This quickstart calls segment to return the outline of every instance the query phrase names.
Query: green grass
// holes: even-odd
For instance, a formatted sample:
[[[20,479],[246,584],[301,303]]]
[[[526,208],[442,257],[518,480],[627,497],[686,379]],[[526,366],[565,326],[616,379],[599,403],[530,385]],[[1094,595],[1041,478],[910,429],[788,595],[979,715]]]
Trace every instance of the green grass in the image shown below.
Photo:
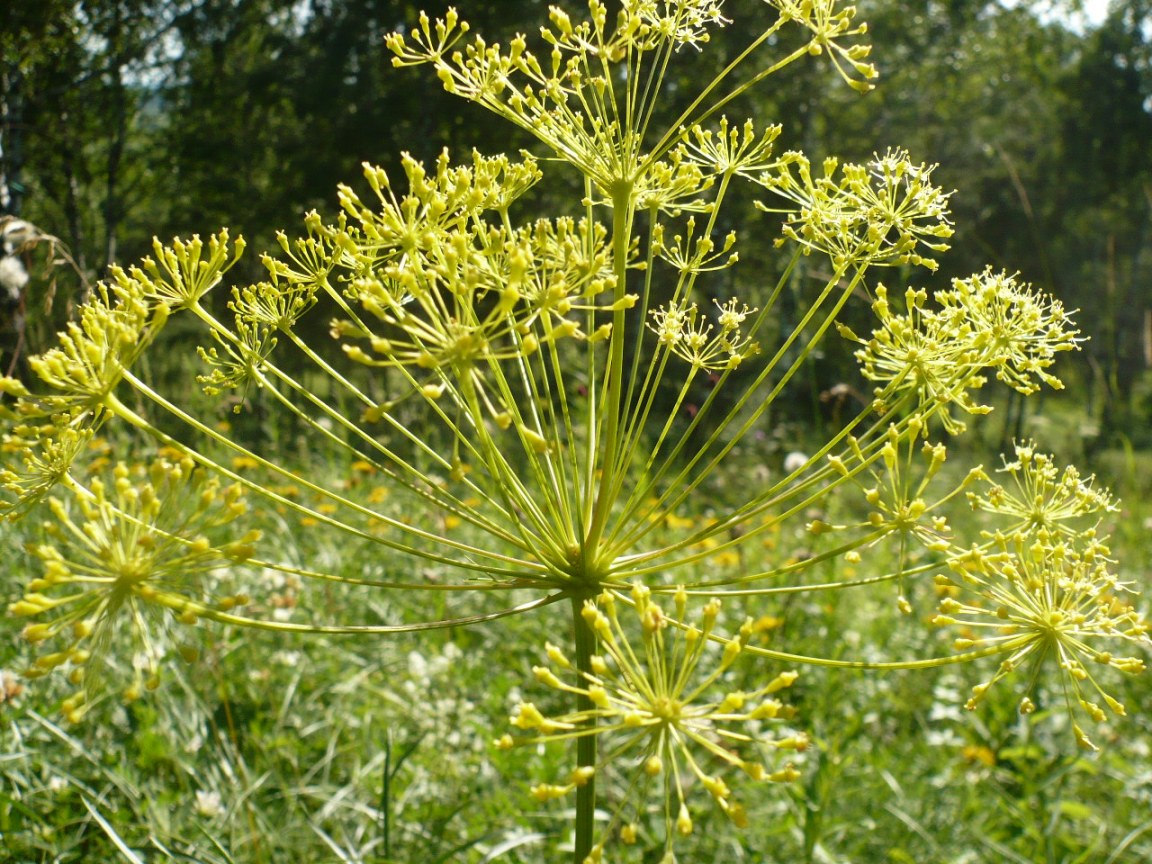
[[[531,677],[546,640],[570,624],[559,610],[471,629],[389,638],[315,638],[210,629],[202,659],[168,674],[162,689],[127,707],[107,699],[78,726],[69,726],[54,712],[67,687],[51,677],[25,683],[23,693],[0,705],[0,860],[14,862],[203,862],[207,864],[270,864],[274,862],[534,862],[559,860],[568,838],[564,801],[540,806],[526,793],[531,783],[563,775],[568,760],[560,748],[499,751],[490,742],[508,729],[508,712],[520,695],[546,703],[550,697]],[[965,668],[887,674],[804,669],[791,697],[815,745],[799,758],[804,776],[796,785],[741,788],[752,825],[740,833],[706,810],[679,861],[943,864],[1022,862],[1106,864],[1152,860],[1152,717],[1139,709],[1152,703],[1146,678],[1123,681],[1119,693],[1134,715],[1097,735],[1104,752],[1089,756],[1077,750],[1061,709],[1033,724],[1019,721],[1012,701],[995,697],[973,714],[962,709],[968,688],[992,670]],[[869,593],[810,595],[762,606],[762,639],[777,648],[882,659],[947,653],[945,637],[923,624],[933,600],[929,583],[909,594],[915,610],[902,617],[891,585]],[[242,576],[257,605],[295,619],[387,621],[428,617],[426,595],[381,601],[365,590],[273,580]],[[283,554],[351,574],[403,565],[358,548],[332,548],[277,528],[277,513],[268,513],[269,536]],[[1136,498],[1116,524],[1117,558],[1129,579],[1148,571],[1147,508]],[[756,547],[772,560],[812,551],[808,537],[774,535]],[[751,658],[734,668],[749,684],[782,671]],[[15,638],[0,641],[0,668],[19,670],[24,650]],[[29,564],[20,559],[8,568],[4,601],[17,597]],[[1126,482],[1134,488],[1152,476],[1147,458],[1133,454]],[[601,786],[605,812],[626,789],[609,776]],[[878,547],[857,566],[863,570],[896,550]],[[638,848],[619,860],[647,862],[643,831]],[[742,458],[774,468],[775,454],[745,454]],[[17,549],[26,538],[5,526],[7,548]],[[828,502],[833,515],[852,502]]]

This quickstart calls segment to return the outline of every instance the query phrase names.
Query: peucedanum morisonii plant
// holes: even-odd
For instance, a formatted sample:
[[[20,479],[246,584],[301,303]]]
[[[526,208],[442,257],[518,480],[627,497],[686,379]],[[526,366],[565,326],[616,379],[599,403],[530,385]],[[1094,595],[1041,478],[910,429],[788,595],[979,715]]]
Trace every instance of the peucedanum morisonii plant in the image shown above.
[[[866,92],[876,74],[854,9],[832,0],[766,0],[764,29],[665,126],[655,120],[674,54],[704,48],[713,29],[727,25],[719,0],[627,0],[612,26],[603,2],[590,0],[584,21],[552,7],[537,51],[520,35],[504,46],[473,38],[455,11],[387,39],[396,66],[431,66],[447,91],[483,106],[534,137],[543,152],[403,162],[403,181],[366,165],[366,196],[341,186],[336,221],[309,214],[304,234],[263,259],[267,280],[233,288],[226,312],[209,301],[245,248],[226,233],[163,245],[136,267],[114,268],[52,349],[30,361],[35,383],[3,380],[8,516],[46,513],[44,537],[29,548],[41,570],[9,612],[29,619],[23,635],[41,648],[27,675],[63,669],[76,688],[62,710],[77,721],[99,701],[101,680],[130,669],[125,699],[157,685],[167,656],[196,654],[182,635],[201,621],[300,632],[380,634],[494,622],[503,616],[571,610],[535,678],[569,704],[557,713],[523,701],[496,746],[570,741],[574,770],[532,787],[537,800],[574,797],[575,862],[597,861],[641,840],[673,859],[676,839],[692,833],[694,800],[711,801],[738,826],[745,823],[740,784],[790,781],[800,773],[787,756],[809,745],[783,698],[803,665],[912,670],[995,657],[1000,665],[971,691],[974,708],[994,684],[1018,679],[1023,714],[1062,691],[1079,744],[1093,747],[1082,722],[1125,712],[1099,673],[1144,668],[1123,646],[1149,642],[1131,587],[1118,580],[1099,521],[1116,504],[1090,481],[1021,442],[998,480],[976,467],[957,482],[936,436],[963,432],[963,415],[990,411],[977,397],[990,375],[1025,395],[1060,383],[1049,369],[1080,337],[1060,303],[991,269],[932,292],[914,286],[894,297],[873,271],[934,270],[951,234],[946,193],[932,184],[933,169],[894,149],[866,164],[820,164],[777,146],[782,127],[727,120],[722,109],[784,67],[813,55],[830,59],[849,86]],[[892,583],[894,606],[911,613],[908,583],[928,579],[940,604],[930,621],[957,634],[952,655],[878,662],[801,655],[757,644],[746,621],[766,596]],[[771,418],[774,403],[824,338],[848,338],[874,391],[867,405],[789,476],[751,484],[705,523],[682,519],[744,438]],[[136,368],[176,314],[201,328],[199,388],[241,411],[252,397],[410,496],[402,517],[230,435],[180,386],[167,393]],[[393,591],[472,597],[471,605],[418,624],[305,624],[250,615],[223,575],[240,566]],[[319,530],[453,572],[454,578],[343,576],[261,555],[259,534],[242,526],[252,498]],[[723,230],[720,214],[738,183],[779,219],[778,266],[755,299],[718,294],[714,274],[737,265],[740,244],[763,241]],[[820,551],[766,569],[710,570],[703,562],[804,520]],[[160,445],[150,469],[85,458],[94,435],[109,423],[127,424]],[[574,171],[583,189],[571,212],[524,222],[517,205],[547,170]],[[772,327],[785,289],[811,259],[822,260],[799,322],[781,334]],[[897,545],[899,565],[833,581],[809,578],[837,560],[860,567],[881,543]],[[839,525],[807,514],[836,489],[861,501],[859,521]],[[597,778],[610,771],[632,778],[606,823],[596,823]],[[955,537],[947,507],[966,503],[990,517],[986,533]],[[872,296],[875,325],[863,336],[836,320],[859,294]],[[764,667],[761,686],[740,691],[727,674],[738,661]],[[337,352],[316,341],[315,317],[326,315]],[[121,627],[136,635],[125,657],[114,648]],[[786,29],[806,34],[781,57]]]

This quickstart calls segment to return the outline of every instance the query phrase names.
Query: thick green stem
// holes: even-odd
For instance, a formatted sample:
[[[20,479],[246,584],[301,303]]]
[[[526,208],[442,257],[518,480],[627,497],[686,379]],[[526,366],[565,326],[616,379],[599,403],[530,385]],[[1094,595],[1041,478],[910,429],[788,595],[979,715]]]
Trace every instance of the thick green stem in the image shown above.
[[[600,458],[601,478],[593,508],[592,519],[585,541],[586,558],[597,553],[612,507],[611,491],[615,485],[615,474],[619,464],[620,420],[624,409],[622,389],[625,346],[626,311],[621,307],[614,311],[609,347],[609,357],[601,404],[605,417]],[[621,180],[613,190],[613,270],[616,280],[614,301],[618,302],[625,297],[627,284],[627,261],[634,213],[632,203],[634,184]]]
[[[596,779],[594,775],[584,784],[576,789],[576,809],[574,831],[574,864],[582,864],[590,854],[594,845],[595,787]],[[572,601],[573,635],[577,671],[591,675],[591,659],[595,649],[595,636],[583,617],[584,597],[574,593]],[[597,759],[597,741],[595,735],[580,735],[576,741],[577,769],[587,766],[595,768]],[[591,711],[595,707],[585,694],[577,694],[576,712]]]

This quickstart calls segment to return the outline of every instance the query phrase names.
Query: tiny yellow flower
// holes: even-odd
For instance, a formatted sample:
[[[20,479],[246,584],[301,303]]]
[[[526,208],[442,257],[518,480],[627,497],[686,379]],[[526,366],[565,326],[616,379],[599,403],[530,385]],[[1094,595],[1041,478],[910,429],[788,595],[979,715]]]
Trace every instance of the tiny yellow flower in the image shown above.
[[[792,717],[792,710],[773,696],[796,681],[796,673],[785,672],[753,691],[725,691],[719,683],[753,633],[753,624],[746,624],[735,639],[718,639],[713,630],[721,607],[717,599],[706,603],[697,621],[688,620],[688,596],[682,588],[675,593],[671,618],[653,599],[648,589],[637,585],[628,597],[608,591],[584,606],[584,619],[599,639],[603,654],[595,656],[591,671],[577,674],[568,660],[552,645],[547,651],[552,667],[536,667],[536,680],[556,690],[585,698],[591,707],[549,718],[530,702],[518,706],[511,725],[535,735],[518,739],[518,743],[602,736],[611,755],[601,769],[624,762],[624,753],[634,753],[637,775],[657,780],[675,809],[668,812],[663,834],[669,850],[675,838],[693,833],[693,822],[684,793],[693,779],[737,826],[747,821],[725,778],[704,768],[708,763],[739,770],[750,778],[778,782],[799,776],[790,768],[769,772],[754,754],[757,743],[782,751],[802,751],[809,743],[804,735],[788,735],[775,740],[761,737],[760,723]],[[565,784],[536,786],[534,796],[558,797],[576,788],[576,778]],[[639,629],[639,638],[629,635],[617,612],[618,605],[626,605]],[[716,665],[707,674],[699,667],[708,659]],[[640,802],[632,802],[638,816],[645,811]]]
[[[1107,718],[1100,702],[1114,715],[1125,715],[1125,706],[1106,691],[1092,670],[1108,668],[1131,674],[1143,672],[1146,664],[1140,657],[1116,655],[1101,643],[1122,642],[1147,649],[1152,646],[1147,625],[1132,605],[1122,600],[1129,588],[1110,571],[1106,548],[1096,540],[1070,540],[1061,535],[1041,532],[1030,537],[1022,533],[994,538],[991,550],[976,556],[957,557],[950,562],[959,577],[957,598],[945,596],[933,621],[938,625],[968,628],[970,634],[955,641],[957,650],[993,649],[1003,658],[992,677],[974,687],[966,708],[975,709],[991,687],[1019,670],[1026,683],[1021,713],[1030,713],[1034,708],[1034,688],[1049,664],[1062,680],[1061,687],[1079,744],[1094,750],[1092,742],[1074,719],[1079,712],[1099,723]]]
[[[69,486],[70,500],[51,498],[48,503],[55,521],[47,526],[47,540],[29,547],[42,566],[42,575],[31,583],[23,597],[8,607],[11,614],[41,619],[26,626],[23,636],[41,651],[25,675],[33,678],[64,667],[71,670],[68,677],[81,689],[62,706],[70,721],[81,718],[103,675],[128,666],[133,678],[122,694],[130,700],[159,684],[159,665],[168,651],[188,658],[191,646],[169,638],[173,623],[193,627],[199,619],[247,602],[243,595],[211,597],[204,576],[252,556],[255,531],[230,542],[210,539],[247,511],[239,486],[223,488],[188,459],[175,463],[160,458],[146,468],[117,465],[108,483],[95,478],[86,489]],[[127,656],[117,656],[120,646],[115,634],[124,618],[135,642]]]
[[[998,527],[1003,531],[1034,531],[1042,529],[1069,535],[1080,533],[1076,530],[1077,522],[1093,530],[1102,515],[1119,510],[1115,500],[1108,491],[1095,487],[1092,477],[1083,478],[1074,466],[1059,467],[1051,455],[1039,452],[1033,442],[1027,441],[1014,444],[1014,459],[1005,458],[1002,471],[1010,480],[1004,484],[988,481],[984,490],[968,492],[968,501],[974,509],[1011,517],[1012,522]]]

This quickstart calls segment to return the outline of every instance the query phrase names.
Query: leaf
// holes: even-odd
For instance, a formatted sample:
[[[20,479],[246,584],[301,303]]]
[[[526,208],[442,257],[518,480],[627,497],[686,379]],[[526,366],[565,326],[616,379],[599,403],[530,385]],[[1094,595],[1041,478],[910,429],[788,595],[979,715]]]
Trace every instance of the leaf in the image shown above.
[[[1074,820],[1079,821],[1091,819],[1096,815],[1094,809],[1080,802],[1065,799],[1058,802],[1058,808],[1061,813],[1068,818]]]
[[[144,860],[137,855],[123,840],[112,826],[92,804],[86,797],[82,799],[84,806],[128,862],[132,864],[145,864]]]

